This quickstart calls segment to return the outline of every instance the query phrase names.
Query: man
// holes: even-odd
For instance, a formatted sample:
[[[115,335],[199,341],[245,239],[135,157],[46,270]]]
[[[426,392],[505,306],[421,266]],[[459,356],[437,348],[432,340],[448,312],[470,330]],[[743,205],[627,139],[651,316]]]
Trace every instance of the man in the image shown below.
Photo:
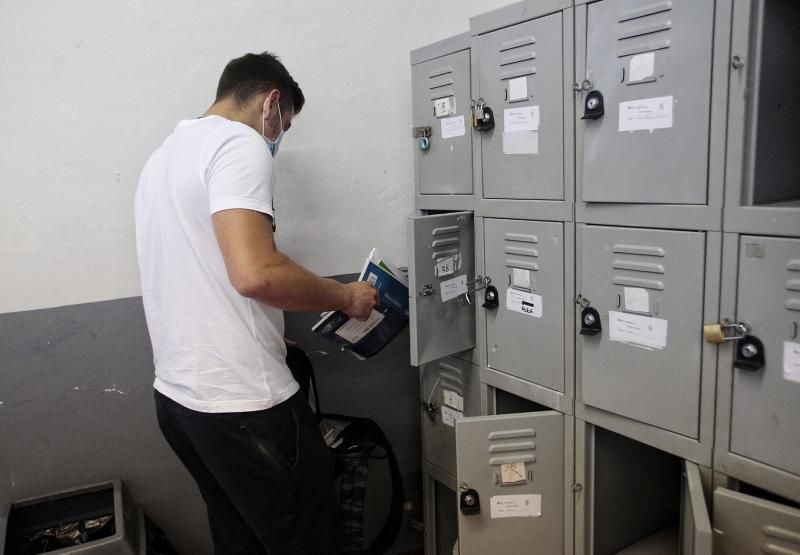
[[[376,290],[364,281],[345,284],[320,277],[300,267],[278,250],[273,239],[275,216],[273,207],[274,161],[281,140],[304,104],[304,94],[277,57],[269,53],[245,55],[228,63],[221,76],[215,102],[201,118],[181,122],[145,164],[136,194],[136,237],[145,312],[154,353],[157,417],[165,438],[196,481],[206,504],[216,554],[280,554],[327,553],[335,551],[335,497],[333,491],[333,459],[324,444],[310,410],[285,362],[286,350],[283,338],[283,310],[302,311],[342,310],[353,317],[366,320],[377,300]]]

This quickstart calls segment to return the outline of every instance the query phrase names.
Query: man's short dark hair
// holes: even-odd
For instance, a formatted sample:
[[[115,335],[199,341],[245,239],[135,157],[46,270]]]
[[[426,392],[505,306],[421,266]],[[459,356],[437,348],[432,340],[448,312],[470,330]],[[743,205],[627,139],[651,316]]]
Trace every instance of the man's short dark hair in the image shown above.
[[[281,94],[280,104],[285,108],[292,106],[295,114],[300,112],[305,102],[304,96],[299,86],[286,69],[277,56],[269,52],[264,52],[259,54],[248,53],[241,57],[231,60],[224,69],[219,81],[215,102],[230,97],[240,106],[247,104],[257,95],[277,88]]]

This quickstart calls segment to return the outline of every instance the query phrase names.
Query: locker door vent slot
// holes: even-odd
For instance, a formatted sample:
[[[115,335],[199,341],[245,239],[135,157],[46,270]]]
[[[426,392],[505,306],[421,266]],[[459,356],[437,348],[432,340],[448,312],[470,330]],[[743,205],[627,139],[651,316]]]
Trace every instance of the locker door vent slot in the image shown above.
[[[632,2],[622,3],[623,8],[618,18],[617,37],[617,57],[622,57],[639,53],[670,48],[674,39],[672,31],[674,18],[670,17],[672,9],[672,2],[646,3],[641,0],[636,0]]]

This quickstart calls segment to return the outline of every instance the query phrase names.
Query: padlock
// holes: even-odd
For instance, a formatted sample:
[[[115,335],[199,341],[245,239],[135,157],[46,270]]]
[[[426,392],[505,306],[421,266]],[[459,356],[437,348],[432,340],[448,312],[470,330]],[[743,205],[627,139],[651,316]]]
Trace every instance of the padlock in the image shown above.
[[[739,369],[753,371],[763,368],[765,364],[765,352],[763,344],[756,336],[747,335],[737,341],[733,366]]]
[[[713,324],[709,325],[705,325],[703,328],[703,334],[704,338],[707,343],[716,344],[720,344],[725,341],[725,337],[721,325],[717,324]]]
[[[602,327],[599,313],[594,308],[587,306],[582,310],[581,317],[581,328],[579,333],[582,335],[596,335],[602,331]]]
[[[581,119],[598,119],[604,116],[604,101],[602,93],[599,91],[592,91],[587,94],[584,109],[584,114]]]
[[[499,294],[496,287],[489,285],[486,289],[484,298],[484,302],[482,307],[488,309],[494,309],[498,308],[499,304]]]
[[[494,128],[495,124],[493,112],[491,108],[484,105],[481,110],[480,118],[478,119],[478,123],[477,128],[479,132],[485,132],[490,130]]]
[[[459,506],[462,513],[466,515],[474,515],[480,513],[480,501],[478,493],[473,489],[462,488],[460,495]]]
[[[714,324],[704,325],[703,330],[704,339],[707,343],[714,344],[721,344],[725,342],[738,340],[743,338],[750,331],[750,326],[745,323],[732,322],[728,319],[724,319],[718,324]]]

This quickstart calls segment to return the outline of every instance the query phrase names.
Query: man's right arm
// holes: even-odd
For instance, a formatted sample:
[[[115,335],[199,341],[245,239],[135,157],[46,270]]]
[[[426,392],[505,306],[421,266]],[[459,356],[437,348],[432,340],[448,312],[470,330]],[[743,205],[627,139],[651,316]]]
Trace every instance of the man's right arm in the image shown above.
[[[263,213],[245,209],[232,209],[215,212],[212,217],[215,232],[225,263],[229,279],[236,290],[242,295],[288,311],[311,311],[340,310],[351,316],[362,320],[367,318],[378,300],[377,291],[367,282],[355,282],[343,284],[331,279],[320,277],[297,264],[280,252],[275,245],[270,220]]]

